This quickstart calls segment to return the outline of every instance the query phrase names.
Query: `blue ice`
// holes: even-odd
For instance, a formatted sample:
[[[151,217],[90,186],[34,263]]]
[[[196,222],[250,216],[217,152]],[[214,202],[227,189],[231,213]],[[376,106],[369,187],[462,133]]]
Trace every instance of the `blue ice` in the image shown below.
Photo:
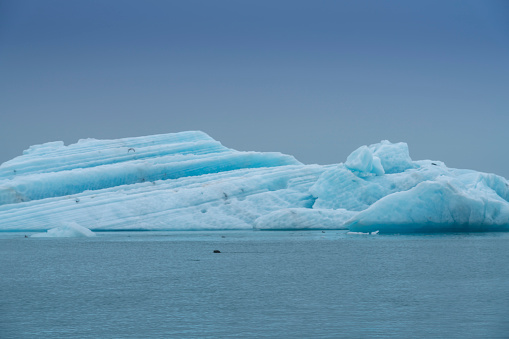
[[[344,163],[323,166],[302,164],[293,157],[279,153],[242,152],[227,148],[203,132],[186,132],[111,140],[85,139],[66,147],[61,141],[32,146],[21,155],[0,165],[0,231],[52,231],[47,233],[65,234],[61,225],[75,225],[67,230],[135,230],[300,229],[346,229],[358,233],[454,232],[473,231],[509,231],[509,182],[498,175],[449,168],[439,161],[412,161],[407,144],[385,141],[372,145],[360,147],[349,155]]]

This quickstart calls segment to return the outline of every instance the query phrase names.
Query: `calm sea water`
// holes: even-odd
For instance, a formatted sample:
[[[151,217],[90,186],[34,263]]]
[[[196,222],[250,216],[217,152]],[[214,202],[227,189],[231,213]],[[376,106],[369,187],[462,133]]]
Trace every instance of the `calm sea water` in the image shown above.
[[[100,233],[94,238],[26,238],[20,233],[0,233],[0,338],[214,338],[239,337],[304,338],[509,338],[509,233],[423,235],[350,235],[343,231],[264,232],[260,231],[210,232],[132,232]]]

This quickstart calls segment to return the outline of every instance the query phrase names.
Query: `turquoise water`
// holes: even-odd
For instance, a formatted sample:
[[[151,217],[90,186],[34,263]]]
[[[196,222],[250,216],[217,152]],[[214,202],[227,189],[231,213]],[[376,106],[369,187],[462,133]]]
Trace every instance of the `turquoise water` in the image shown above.
[[[23,233],[0,233],[0,338],[257,338],[261,337],[282,338],[298,337],[387,338],[506,338],[509,331],[509,233],[421,235],[351,235],[343,231],[264,232],[260,231],[217,231],[213,232],[131,232],[99,233],[95,238],[25,238]]]

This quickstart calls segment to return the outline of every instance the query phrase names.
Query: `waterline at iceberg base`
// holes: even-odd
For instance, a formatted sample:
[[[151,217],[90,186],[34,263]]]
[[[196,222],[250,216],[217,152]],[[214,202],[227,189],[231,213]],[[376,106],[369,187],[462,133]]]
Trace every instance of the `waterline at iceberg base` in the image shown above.
[[[391,233],[509,231],[509,183],[504,177],[474,171],[448,168],[442,162],[426,160],[414,161],[410,158],[407,144],[386,141],[356,149],[343,163],[332,165],[305,165],[288,155],[277,153],[241,152],[227,148],[203,132],[186,132],[111,140],[84,139],[66,147],[61,141],[32,146],[21,155],[0,165],[0,231],[44,231],[72,224],[72,230],[84,228],[94,231],[133,230],[314,229],[348,229],[352,232],[370,232]]]

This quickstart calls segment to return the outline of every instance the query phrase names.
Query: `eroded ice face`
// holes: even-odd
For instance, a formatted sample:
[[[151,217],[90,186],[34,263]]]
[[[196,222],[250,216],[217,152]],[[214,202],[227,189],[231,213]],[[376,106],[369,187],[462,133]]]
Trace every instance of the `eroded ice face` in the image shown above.
[[[323,166],[302,164],[290,156],[278,153],[240,152],[225,147],[203,132],[184,132],[171,134],[113,140],[86,139],[68,146],[55,142],[30,147],[24,154],[0,165],[0,230],[49,230],[69,222],[86,229],[99,230],[174,230],[197,229],[349,229],[356,232],[375,232],[504,231],[509,229],[509,184],[503,177],[466,170],[449,169],[443,163],[434,161],[411,161],[406,143],[391,143],[387,141],[357,149],[349,156],[344,164]]]

